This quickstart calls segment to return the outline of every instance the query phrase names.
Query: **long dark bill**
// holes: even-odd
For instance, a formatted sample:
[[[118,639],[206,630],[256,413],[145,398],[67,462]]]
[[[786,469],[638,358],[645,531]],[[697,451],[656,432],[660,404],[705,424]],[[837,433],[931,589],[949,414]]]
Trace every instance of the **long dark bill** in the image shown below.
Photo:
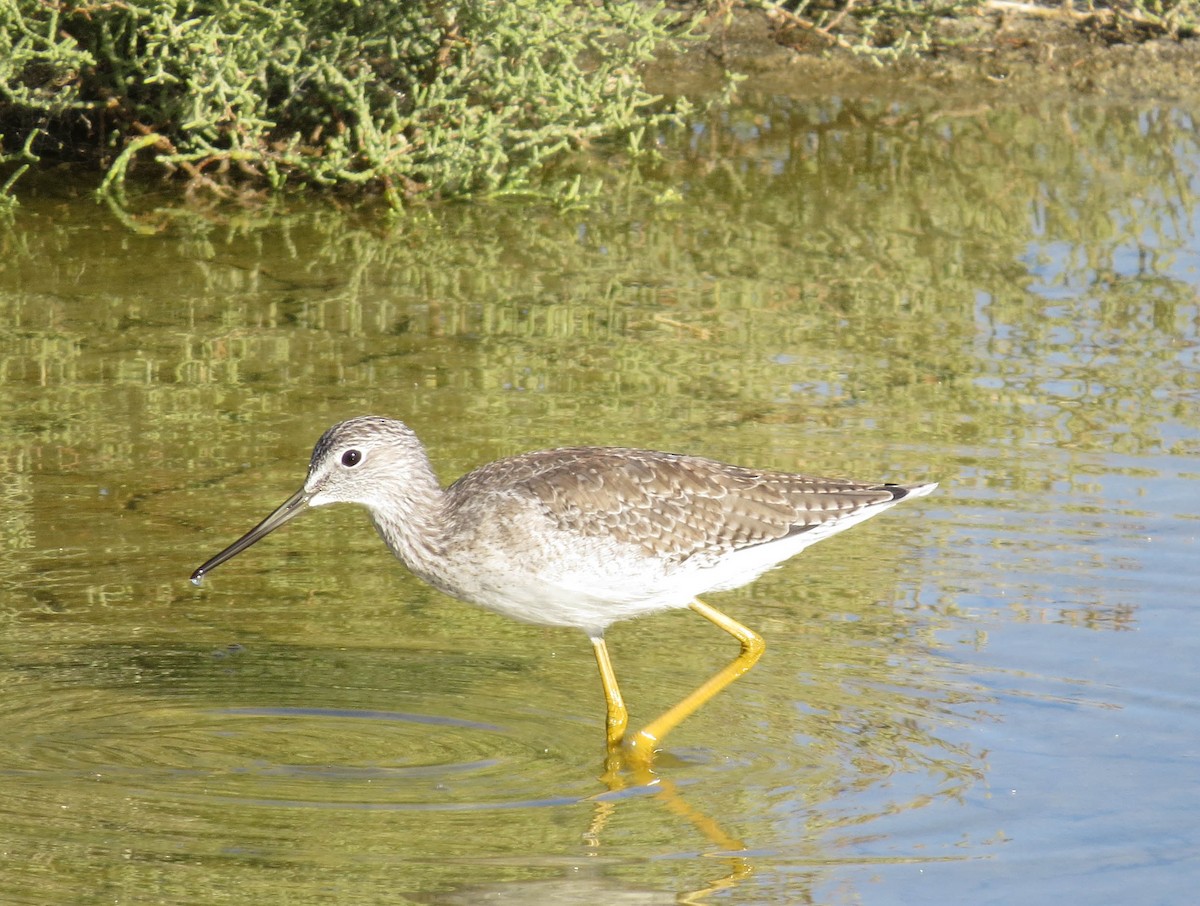
[[[284,503],[243,536],[228,547],[210,559],[192,573],[191,580],[193,584],[200,585],[205,575],[216,567],[240,553],[277,528],[283,525],[304,511],[307,505],[307,493],[303,487]]]

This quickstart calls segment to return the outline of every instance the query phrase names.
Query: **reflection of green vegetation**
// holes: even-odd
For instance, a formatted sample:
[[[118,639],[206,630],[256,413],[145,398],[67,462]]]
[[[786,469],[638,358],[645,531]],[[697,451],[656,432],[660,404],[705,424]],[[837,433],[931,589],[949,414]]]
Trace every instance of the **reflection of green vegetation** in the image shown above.
[[[52,340],[9,358],[65,379],[94,367],[147,380],[147,405],[187,411],[194,405],[283,405],[284,398],[327,399],[331,384],[344,388],[329,415],[383,407],[420,422],[428,395],[403,388],[441,387],[470,411],[502,400],[514,418],[491,454],[560,439],[694,444],[701,433],[710,452],[745,456],[729,431],[746,422],[868,420],[912,440],[945,437],[964,443],[1055,438],[1078,449],[1156,450],[1164,418],[1192,418],[1195,373],[1177,367],[1178,338],[1193,332],[1194,295],[1175,259],[1188,241],[1195,179],[1181,169],[1200,141],[1187,117],[1091,106],[1072,111],[879,109],[846,103],[825,109],[775,101],[662,134],[664,159],[653,172],[632,173],[605,208],[573,215],[513,205],[432,210],[381,230],[375,221],[266,208],[215,221],[198,211],[148,210],[139,221],[165,260],[130,260],[128,236],[83,230],[59,214],[55,222],[18,217],[1,237],[8,323],[33,323],[85,260],[91,286],[130,275],[132,299],[106,294],[53,331]],[[190,311],[187,334],[159,335],[155,313],[166,298]],[[85,338],[120,323],[125,339],[145,331],[149,346]],[[664,184],[678,187],[680,200],[650,206]],[[677,425],[675,441],[661,437],[663,423]],[[279,395],[262,399],[259,387],[274,385]],[[151,390],[169,380],[170,395]]]
[[[620,134],[653,120],[646,108],[655,100],[643,87],[638,66],[678,39],[661,11],[625,0],[600,4],[537,0],[506,2],[349,4],[307,0],[273,3],[87,4],[22,1],[0,5],[0,134],[0,148],[15,160],[99,154],[107,168],[106,184],[119,192],[134,156],[150,158],[160,170],[185,173],[195,186],[218,186],[233,174],[253,186],[298,180],[317,185],[372,186],[383,190],[394,203],[421,191],[452,195],[526,190],[546,162],[601,136]],[[554,195],[569,194],[570,177],[559,177]]]

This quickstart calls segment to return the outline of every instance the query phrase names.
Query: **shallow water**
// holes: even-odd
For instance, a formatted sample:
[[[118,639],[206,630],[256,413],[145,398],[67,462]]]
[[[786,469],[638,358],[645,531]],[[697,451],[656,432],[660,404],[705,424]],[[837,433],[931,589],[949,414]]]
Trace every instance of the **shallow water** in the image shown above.
[[[1087,105],[939,110],[928,102],[804,104],[784,98],[752,98],[740,111],[662,138],[663,160],[629,176],[596,210],[563,213],[525,205],[458,206],[394,221],[312,208],[217,214],[142,206],[124,222],[63,186],[42,189],[4,226],[0,264],[0,496],[0,899],[10,903],[155,902],[623,903],[1183,902],[1197,886],[1197,520],[1200,407],[1196,126],[1182,110]],[[654,774],[603,779],[602,702],[589,644],[580,634],[512,623],[440,597],[391,560],[360,511],[334,507],[305,516],[192,587],[189,572],[284,500],[301,482],[312,443],[328,423],[368,411],[404,418],[419,432],[444,480],[499,455],[566,443],[642,444],[777,468],[942,483],[941,490],[819,545],[750,587],[711,600],[767,637],[764,661],[671,735]],[[668,706],[734,655],[733,642],[685,611],[613,627],[608,642],[636,724]]]

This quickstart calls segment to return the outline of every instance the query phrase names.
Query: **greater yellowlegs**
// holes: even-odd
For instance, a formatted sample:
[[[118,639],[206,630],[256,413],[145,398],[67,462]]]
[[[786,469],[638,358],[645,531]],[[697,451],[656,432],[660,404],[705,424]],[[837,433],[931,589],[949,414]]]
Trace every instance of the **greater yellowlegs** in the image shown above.
[[[647,758],[664,735],[756,662],[765,647],[761,636],[698,599],[698,594],[740,587],[812,544],[879,513],[902,500],[929,494],[937,484],[904,485],[825,478],[739,467],[695,456],[628,448],[574,447],[527,453],[483,465],[442,490],[420,441],[403,422],[380,417],[359,417],[332,426],[315,445],[305,485],[263,521],[192,573],[193,583],[310,507],[343,502],[365,505],[383,541],[414,574],[449,595],[522,621],[584,630],[594,647],[606,701],[608,744]],[[626,740],[627,714],[605,644],[604,631],[615,622],[667,609],[688,607],[737,638],[742,648],[737,658],[673,707]]]

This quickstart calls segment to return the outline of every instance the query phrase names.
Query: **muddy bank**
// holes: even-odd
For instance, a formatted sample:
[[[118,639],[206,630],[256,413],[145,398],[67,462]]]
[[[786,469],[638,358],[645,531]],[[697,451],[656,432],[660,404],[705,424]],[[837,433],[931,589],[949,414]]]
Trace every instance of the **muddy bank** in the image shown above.
[[[801,97],[874,97],[959,94],[978,98],[980,93],[1019,98],[1063,94],[1086,95],[1097,99],[1173,101],[1200,96],[1200,40],[1160,38],[1052,16],[989,14],[939,21],[934,52],[885,63],[835,46],[819,36],[772,22],[761,12],[743,11],[727,22],[712,23],[709,40],[682,57],[663,61],[650,78],[651,88],[668,93],[703,91],[718,84],[723,68],[747,75],[743,90]]]

